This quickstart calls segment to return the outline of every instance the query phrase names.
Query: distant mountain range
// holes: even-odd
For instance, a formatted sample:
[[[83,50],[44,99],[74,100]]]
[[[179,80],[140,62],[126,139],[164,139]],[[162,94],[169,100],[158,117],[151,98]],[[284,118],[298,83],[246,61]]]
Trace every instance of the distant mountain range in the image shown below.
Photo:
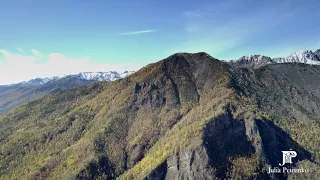
[[[240,67],[249,67],[258,68],[264,66],[268,64],[283,63],[301,63],[315,65],[320,65],[320,49],[314,52],[310,50],[302,50],[290,55],[290,56],[283,58],[272,58],[267,56],[261,55],[256,55],[242,56],[241,58],[228,62],[232,65]]]
[[[155,63],[150,64],[127,77],[113,82],[98,82],[90,84],[88,80],[77,77],[65,78],[38,86],[48,90],[51,94],[20,106],[0,116],[0,179],[67,179],[172,180],[261,179],[271,180],[294,179],[320,179],[320,66],[311,64],[317,62],[318,52],[302,51],[281,60],[272,59],[265,56],[250,56],[228,63],[218,60],[203,52],[197,53],[177,53]],[[52,89],[63,87],[77,86],[83,82],[88,85],[52,93]],[[35,92],[48,92],[36,88],[24,96],[30,96]],[[22,97],[12,97],[12,102],[20,100]],[[10,93],[0,98],[9,97]],[[282,152],[289,151],[289,155]]]
[[[0,86],[0,114],[6,113],[13,108],[19,105],[26,103],[44,96],[48,94],[56,93],[63,90],[73,88],[90,84],[94,82],[103,81],[114,81],[125,77],[133,73],[133,71],[127,71],[120,73],[113,71],[108,72],[82,72],[78,74],[64,75],[59,76],[42,78],[38,78],[23,82],[15,84],[5,85]]]
[[[61,75],[52,77],[36,78],[31,80],[18,83],[14,84],[4,85],[0,85],[0,114],[6,113],[13,108],[24,103],[31,101],[44,96],[44,95],[58,92],[65,89],[75,88],[74,87],[87,85],[94,82],[101,81],[114,81],[125,77],[133,73],[133,71],[126,71],[121,73],[114,71],[107,72],[82,72],[77,74]],[[289,63],[301,63],[313,65],[320,65],[320,49],[314,52],[310,50],[302,50],[292,54],[290,56],[283,58],[272,58],[267,56],[261,55],[253,55],[243,56],[240,58],[235,60],[227,61],[228,64],[234,67],[241,68],[259,68],[266,65],[270,64]],[[184,54],[182,53],[176,53],[179,54]]]
[[[40,78],[36,78],[31,80],[15,84],[3,85],[1,86],[36,86],[45,84],[50,82],[51,83],[62,79],[71,78],[75,78],[80,80],[97,81],[112,81],[120,79],[125,77],[133,73],[135,71],[126,71],[122,73],[119,73],[115,71],[109,71],[107,72],[81,72],[77,74],[62,75],[51,77]]]
[[[314,52],[310,50],[301,50],[294,53],[285,58],[281,57],[273,58],[267,56],[261,55],[249,55],[240,57],[239,59],[227,61],[229,64],[234,65],[240,67],[251,67],[258,68],[265,65],[269,64],[280,63],[302,63],[314,65],[320,65],[320,48]],[[4,85],[0,85],[0,87],[9,86],[36,86],[45,84],[49,82],[53,82],[61,79],[68,78],[76,78],[80,80],[97,81],[112,81],[120,79],[125,77],[133,73],[135,71],[126,71],[121,73],[114,71],[110,71],[106,72],[81,72],[77,74],[60,75],[52,77],[36,78],[31,80],[18,83],[14,84]]]

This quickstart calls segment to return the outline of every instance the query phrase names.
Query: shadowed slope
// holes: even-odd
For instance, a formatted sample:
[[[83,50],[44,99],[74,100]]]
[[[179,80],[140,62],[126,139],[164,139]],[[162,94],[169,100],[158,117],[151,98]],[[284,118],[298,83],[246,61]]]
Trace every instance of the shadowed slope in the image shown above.
[[[317,132],[305,132],[307,136],[300,136],[276,122],[285,122],[280,110],[267,112],[271,109],[282,107],[282,105],[269,103],[266,99],[273,98],[279,103],[287,94],[282,91],[284,85],[279,85],[279,92],[283,92],[278,97],[271,93],[273,87],[266,85],[268,81],[275,82],[286,77],[282,74],[278,75],[276,70],[258,69],[254,71],[247,69],[233,69],[227,64],[217,60],[204,53],[178,53],[156,63],[148,65],[139,71],[124,79],[108,83],[96,83],[89,86],[61,92],[21,106],[0,118],[0,145],[0,179],[18,179],[22,177],[29,179],[117,179],[197,179],[238,178],[242,179],[259,178],[272,178],[266,172],[267,167],[278,161],[281,148],[295,148],[301,155],[295,165],[306,162],[317,170],[317,147],[305,143],[305,138]],[[318,116],[316,107],[311,106],[306,109],[311,112],[301,111],[306,118],[306,122],[313,122]],[[316,91],[310,91],[304,98],[317,97]],[[295,87],[301,89],[304,84],[294,83]],[[282,173],[278,178],[288,178]],[[283,65],[284,70],[290,66]],[[298,116],[293,115],[299,123]],[[320,141],[315,139],[314,144]],[[299,71],[300,67],[295,68]]]

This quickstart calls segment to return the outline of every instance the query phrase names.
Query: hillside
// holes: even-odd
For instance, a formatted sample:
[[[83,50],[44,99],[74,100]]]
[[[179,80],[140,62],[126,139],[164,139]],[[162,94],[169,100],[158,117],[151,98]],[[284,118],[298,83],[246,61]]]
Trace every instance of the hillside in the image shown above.
[[[21,106],[0,117],[0,179],[208,179],[293,179],[320,179],[320,138],[320,91],[320,67],[303,64],[272,64],[257,68],[238,68],[213,58],[205,53],[178,53],[156,63],[148,65],[137,72],[123,79],[112,82],[100,82],[50,95]],[[310,173],[286,174],[267,174],[268,166],[276,167],[283,160],[281,151],[294,149],[299,155],[293,159],[293,167],[309,169]]]
[[[132,73],[132,71],[126,71],[123,73],[118,73],[114,71],[109,72],[96,72],[98,73],[90,72],[84,72],[77,74],[59,76],[48,78],[38,78],[16,84],[6,85],[0,86],[0,114],[3,114],[20,105],[40,98],[46,95],[59,92],[62,90],[74,88],[79,86],[83,86],[88,85],[94,82],[101,81],[112,81],[123,78]]]
[[[62,79],[60,80],[39,85],[32,85],[24,86],[20,85],[6,86],[0,86],[0,114],[3,114],[20,105],[42,97],[45,95],[55,93],[65,89],[68,89],[80,86],[82,86],[87,85],[96,81],[88,80],[83,80],[75,78],[65,78],[67,79]]]

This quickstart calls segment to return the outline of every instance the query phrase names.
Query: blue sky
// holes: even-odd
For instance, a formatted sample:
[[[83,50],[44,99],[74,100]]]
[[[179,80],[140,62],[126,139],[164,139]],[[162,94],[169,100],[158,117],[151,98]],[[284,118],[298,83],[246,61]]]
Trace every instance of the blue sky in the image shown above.
[[[243,55],[256,54],[263,54],[273,57],[286,56],[300,49],[309,49],[314,50],[320,48],[320,25],[318,21],[320,17],[320,2],[313,0],[306,1],[298,0],[241,0],[224,0],[215,1],[203,0],[199,1],[191,0],[164,0],[160,1],[140,0],[53,0],[49,1],[37,0],[5,0],[0,3],[0,84],[20,81],[40,76],[49,76],[64,73],[76,73],[77,71],[136,70],[146,64],[160,60],[176,52],[195,52],[204,51],[219,59],[229,60],[238,58]],[[10,73],[15,73],[15,78],[2,78],[10,75]]]

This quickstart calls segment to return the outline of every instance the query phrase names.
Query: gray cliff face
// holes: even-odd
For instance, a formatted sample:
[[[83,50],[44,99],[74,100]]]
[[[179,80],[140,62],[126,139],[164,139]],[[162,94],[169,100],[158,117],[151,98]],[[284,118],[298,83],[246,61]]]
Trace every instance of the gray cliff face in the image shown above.
[[[229,111],[226,113],[217,118],[212,119],[208,124],[204,130],[204,134],[201,147],[193,148],[187,147],[168,158],[165,163],[160,166],[147,176],[145,179],[155,179],[178,180],[211,180],[224,178],[228,177],[227,172],[230,167],[231,163],[228,158],[239,156],[245,156],[253,152],[253,147],[247,139],[244,122],[233,118]],[[253,129],[252,127],[248,127],[249,129]]]
[[[230,109],[226,109],[226,113],[217,118],[211,120],[204,130],[204,135],[202,145],[194,149],[188,147],[171,156],[161,165],[149,174],[145,179],[148,180],[154,179],[159,180],[190,180],[237,179],[248,179],[252,178],[265,179],[288,179],[287,175],[282,174],[270,175],[264,170],[271,166],[273,167],[277,166],[282,157],[280,152],[284,149],[295,149],[300,156],[294,160],[294,164],[298,161],[308,160],[312,161],[312,154],[300,146],[285,132],[271,121],[258,117],[254,114],[246,113],[240,116],[236,119],[229,113]],[[246,168],[252,168],[260,172],[260,174],[245,174]],[[239,158],[249,159],[240,164],[241,167],[234,168],[234,166]]]
[[[238,172],[228,173],[228,169],[231,169],[232,162],[229,160],[236,157],[245,157],[254,154],[262,154],[262,144],[256,143],[254,141],[259,135],[258,129],[253,119],[248,120],[238,119],[234,119],[227,108],[226,113],[217,118],[212,119],[208,124],[204,130],[204,134],[202,142],[202,145],[194,149],[188,147],[173,155],[168,158],[165,163],[160,166],[147,176],[146,179],[186,180],[207,180],[220,179],[234,177],[242,177],[241,173]],[[253,143],[251,144],[250,139]]]
[[[214,179],[213,174],[208,167],[209,167],[209,158],[205,148],[201,147],[200,147],[195,150],[187,149],[186,149],[172,156],[167,159],[167,173],[165,179],[172,180],[194,180],[199,179],[210,180]]]
[[[165,163],[160,166],[144,179],[151,180],[159,180],[163,179],[170,180],[196,180],[200,179],[207,180],[211,180],[216,179],[212,170],[210,169],[208,153],[204,147],[199,147],[196,149],[187,148],[169,157]]]
[[[310,151],[296,142],[285,130],[287,127],[292,128],[295,122],[303,126],[314,123],[319,123],[316,117],[320,115],[320,94],[319,90],[320,84],[320,66],[301,64],[273,64],[256,69],[252,68],[233,68],[234,76],[231,83],[237,92],[253,99],[260,110],[266,112],[274,118],[274,120],[268,119],[249,109],[235,118],[232,113],[237,107],[230,106],[226,108],[224,114],[214,119],[210,120],[203,132],[202,145],[195,149],[187,148],[169,157],[162,166],[151,173],[146,179],[190,180],[195,179],[248,179],[252,178],[267,179],[287,179],[290,177],[285,174],[267,174],[266,170],[269,167],[277,167],[282,158],[281,151],[285,149],[293,149],[300,155],[294,161],[294,166],[299,162],[303,162],[307,161],[316,166],[319,162],[319,157],[314,156]],[[242,163],[237,168],[233,168],[238,161],[238,159],[248,159]],[[255,169],[259,174],[244,173],[248,169]]]

